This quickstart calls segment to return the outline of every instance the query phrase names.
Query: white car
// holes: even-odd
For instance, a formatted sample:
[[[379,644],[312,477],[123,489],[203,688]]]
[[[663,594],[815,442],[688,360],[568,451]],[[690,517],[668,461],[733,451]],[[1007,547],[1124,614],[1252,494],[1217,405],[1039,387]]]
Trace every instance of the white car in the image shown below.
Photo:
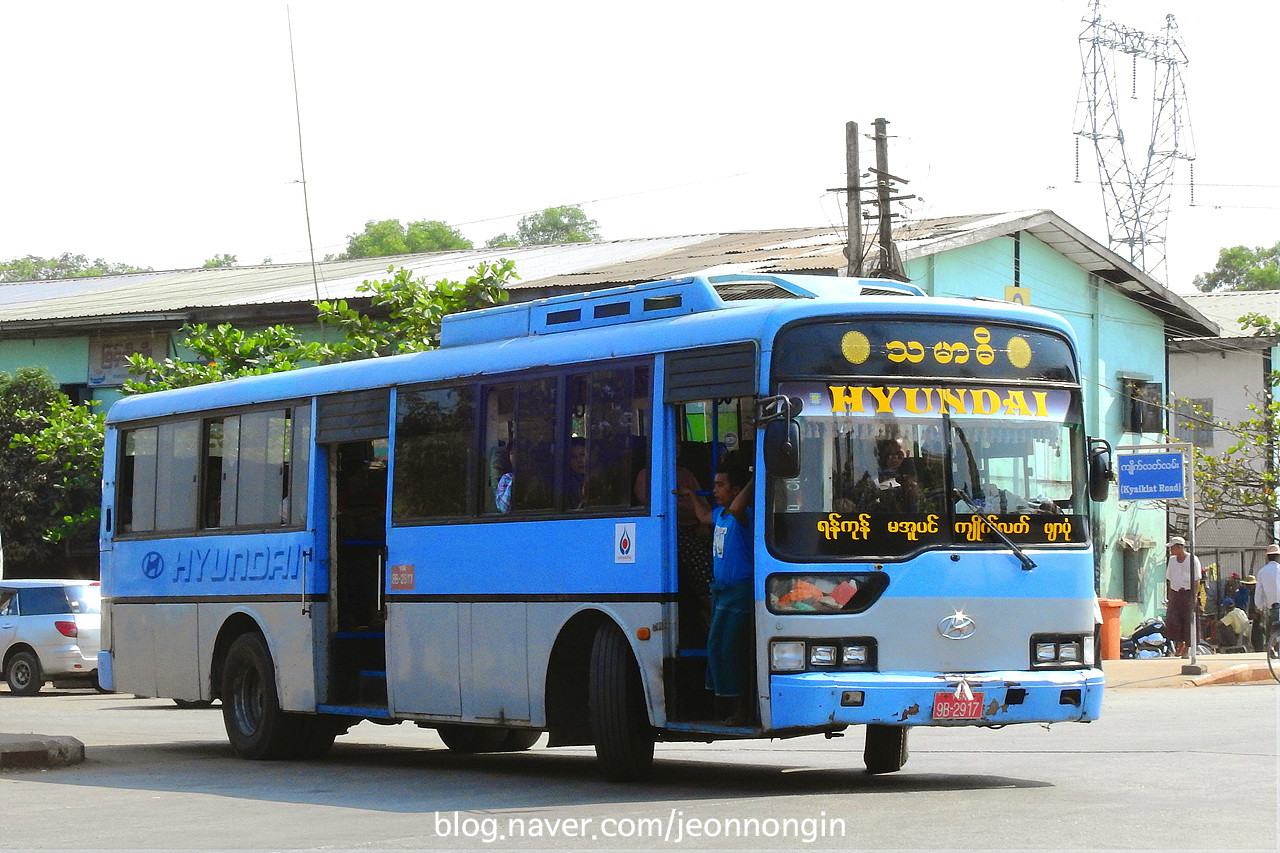
[[[20,695],[33,695],[39,692],[45,682],[82,682],[96,687],[97,657],[100,647],[101,610],[101,588],[99,583],[80,580],[28,580],[0,579],[0,665],[11,692]]]

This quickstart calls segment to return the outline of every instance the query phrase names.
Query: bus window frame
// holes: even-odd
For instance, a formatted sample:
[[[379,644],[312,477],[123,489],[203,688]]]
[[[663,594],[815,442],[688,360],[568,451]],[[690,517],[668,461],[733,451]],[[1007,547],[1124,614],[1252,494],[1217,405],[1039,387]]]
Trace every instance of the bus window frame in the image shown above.
[[[109,533],[113,541],[155,540],[226,535],[301,531],[309,528],[307,504],[312,485],[310,473],[315,451],[314,436],[311,421],[315,411],[315,397],[292,397],[267,403],[184,412],[177,414],[108,424],[108,428],[117,434],[114,490],[110,505],[115,508]],[[203,527],[202,523],[207,509],[205,498],[207,450],[205,443],[209,421],[249,414],[289,410],[292,434],[297,432],[295,412],[300,408],[306,408],[308,421],[307,459],[303,469],[308,473],[299,479],[293,457],[294,445],[290,436],[290,457],[287,461],[288,469],[284,479],[287,484],[291,510],[289,523],[276,525],[249,524],[221,527]],[[119,510],[123,481],[119,474],[123,471],[128,434],[135,431],[192,421],[197,425],[199,456],[196,466],[197,478],[193,485],[196,495],[195,526],[190,528],[152,529],[141,531],[124,531],[120,529],[122,515]],[[307,486],[308,494],[298,511],[294,510],[298,499],[294,489],[299,484]],[[153,496],[160,493],[159,467],[157,462],[156,480],[151,489]],[[135,492],[131,481],[129,495]]]

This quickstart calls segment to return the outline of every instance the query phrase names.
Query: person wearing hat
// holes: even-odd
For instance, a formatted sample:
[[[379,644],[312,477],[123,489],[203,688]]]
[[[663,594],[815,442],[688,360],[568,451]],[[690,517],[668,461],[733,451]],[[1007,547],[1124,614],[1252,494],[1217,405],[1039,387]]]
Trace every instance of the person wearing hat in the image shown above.
[[[1236,606],[1236,602],[1231,598],[1225,598],[1222,602],[1223,614],[1218,624],[1218,651],[1233,647],[1243,647],[1247,652],[1251,648],[1249,644],[1250,621],[1244,612]]]
[[[1165,620],[1167,638],[1175,643],[1175,655],[1181,656],[1186,653],[1190,641],[1191,621],[1190,613],[1193,584],[1200,579],[1202,572],[1199,560],[1186,552],[1186,540],[1176,535],[1170,539],[1168,545],[1171,555],[1167,563],[1166,580],[1167,606]]]

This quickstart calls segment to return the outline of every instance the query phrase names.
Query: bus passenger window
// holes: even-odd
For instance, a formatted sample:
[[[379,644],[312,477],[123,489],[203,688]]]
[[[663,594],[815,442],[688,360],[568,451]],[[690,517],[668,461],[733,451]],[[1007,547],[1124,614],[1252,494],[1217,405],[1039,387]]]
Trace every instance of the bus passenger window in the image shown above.
[[[569,376],[567,384],[568,426],[566,469],[564,473],[564,506],[566,510],[615,508],[632,506],[636,475],[648,466],[649,374],[647,367],[597,371]]]
[[[487,512],[519,512],[546,511],[552,509],[555,481],[554,452],[556,380],[550,377],[492,386],[487,389],[485,404],[485,446],[489,462],[485,506]],[[500,470],[509,464],[510,471]]]
[[[463,516],[469,514],[467,473],[472,463],[472,425],[474,405],[474,388],[469,386],[402,392],[397,395],[396,436],[392,510],[394,522],[416,519]]]

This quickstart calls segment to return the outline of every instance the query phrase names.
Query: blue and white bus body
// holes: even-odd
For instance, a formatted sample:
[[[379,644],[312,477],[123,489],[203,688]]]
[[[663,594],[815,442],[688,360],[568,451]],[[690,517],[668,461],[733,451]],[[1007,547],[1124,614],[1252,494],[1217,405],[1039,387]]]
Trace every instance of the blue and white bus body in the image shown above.
[[[431,726],[481,726],[550,732],[551,745],[592,742],[586,691],[597,689],[589,672],[592,642],[604,625],[614,625],[634,660],[652,738],[705,740],[839,731],[847,726],[986,725],[1096,719],[1100,708],[1103,678],[1096,660],[1092,549],[1085,534],[1069,545],[1021,548],[1036,566],[1029,571],[1012,549],[1000,543],[928,548],[896,557],[841,561],[838,571],[888,579],[873,604],[857,613],[781,613],[770,603],[769,577],[828,573],[832,565],[775,554],[764,534],[769,483],[757,476],[754,586],[757,725],[744,729],[670,713],[673,661],[679,660],[675,510],[677,407],[662,400],[674,354],[737,345],[754,351],[750,397],[774,394],[772,341],[797,322],[829,318],[999,324],[1057,335],[1076,351],[1069,325],[1053,314],[1021,306],[914,296],[909,285],[883,296],[865,295],[886,283],[803,277],[750,276],[783,290],[780,298],[721,302],[714,287],[734,277],[660,282],[447,317],[441,350],[294,371],[123,399],[109,412],[101,551],[105,602],[100,674],[114,690],[185,700],[218,699],[228,647],[240,634],[259,631],[271,656],[279,709],[302,720],[311,715],[412,721]],[[652,406],[646,459],[651,476],[645,506],[517,519],[479,510],[445,523],[395,523],[398,402],[413,389],[444,383],[499,383],[528,373],[639,364]],[[208,419],[279,408],[296,453],[306,435],[305,494],[289,493],[306,511],[279,525],[130,533],[119,530],[118,479],[124,432],[188,417]],[[360,630],[334,627],[332,572],[337,544],[332,466],[338,445],[320,441],[326,400],[383,388],[387,394],[385,520],[380,540],[377,640],[386,663],[361,674],[352,698],[334,695],[339,643],[361,643]],[[875,638],[875,665],[847,671],[774,672],[773,643],[780,638],[810,647],[835,638]],[[1052,661],[1049,669],[1032,669],[1036,634],[1081,638],[1078,661]],[[982,712],[957,720],[933,717],[936,696],[982,694]],[[564,321],[574,310],[635,301],[634,319]],[[947,637],[942,623],[957,617],[972,635]],[[614,760],[612,776],[636,775],[633,759]],[[766,469],[763,444],[753,438],[756,471]],[[363,693],[366,679],[385,681],[372,700]]]

